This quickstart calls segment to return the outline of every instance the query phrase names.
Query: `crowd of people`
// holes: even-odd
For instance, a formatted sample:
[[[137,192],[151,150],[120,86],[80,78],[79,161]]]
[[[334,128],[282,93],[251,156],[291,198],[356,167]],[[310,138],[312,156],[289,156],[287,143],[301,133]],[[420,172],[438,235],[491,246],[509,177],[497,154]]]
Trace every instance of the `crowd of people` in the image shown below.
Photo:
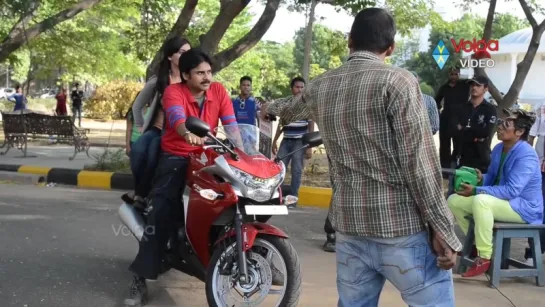
[[[81,122],[82,106],[84,97],[84,93],[80,87],[79,83],[75,83],[74,88],[71,93],[70,98],[72,102],[72,120],[75,124],[76,117],[78,120],[78,124],[81,128]],[[56,107],[53,113],[57,116],[68,116],[67,106],[67,102],[68,98],[66,88],[60,86],[56,95],[55,94],[56,103]],[[28,99],[23,93],[22,87],[16,84],[15,93],[7,97],[8,101],[14,102],[14,107],[13,112],[27,110]]]
[[[396,29],[395,20],[386,9],[370,8],[361,11],[355,18],[348,40],[350,54],[346,63],[308,82],[298,77],[291,81],[292,96],[270,102],[262,102],[252,95],[252,77],[245,76],[240,79],[240,94],[232,99],[221,84],[213,81],[212,62],[208,55],[184,38],[176,37],[166,41],[161,66],[139,94],[128,114],[127,151],[131,161],[135,190],[122,198],[139,210],[148,210],[148,222],[156,231],[140,244],[138,253],[130,268],[134,275],[126,305],[135,306],[147,299],[146,279],[157,279],[171,231],[182,212],[179,204],[190,152],[203,144],[203,139],[186,130],[185,121],[189,116],[198,116],[214,129],[220,121],[225,125],[242,124],[257,125],[259,120],[269,120],[268,115],[280,116],[280,126],[273,139],[273,151],[280,156],[300,146],[302,135],[319,127],[328,158],[333,195],[325,227],[327,238],[324,250],[336,251],[339,306],[376,306],[385,281],[389,280],[401,293],[404,301],[411,306],[454,306],[454,290],[451,270],[462,247],[455,233],[455,221],[466,233],[468,226],[465,216],[474,215],[476,236],[475,263],[464,276],[469,277],[484,274],[490,265],[492,246],[492,226],[494,221],[535,224],[543,223],[543,189],[545,138],[545,107],[537,114],[518,109],[504,110],[500,120],[495,106],[484,99],[490,81],[481,75],[468,80],[459,80],[459,69],[449,70],[449,82],[440,88],[435,98],[422,94],[417,74],[386,64],[384,59],[394,53]],[[443,190],[442,168],[470,166],[478,171],[480,184],[476,186],[465,185],[446,199]],[[291,193],[297,197],[301,181],[303,160],[313,154],[308,150],[283,162],[291,167]],[[440,140],[439,156],[432,136],[438,131]],[[491,150],[491,140],[495,132],[501,142]],[[278,148],[276,144],[281,134],[285,134]],[[532,145],[537,135],[537,153]]]

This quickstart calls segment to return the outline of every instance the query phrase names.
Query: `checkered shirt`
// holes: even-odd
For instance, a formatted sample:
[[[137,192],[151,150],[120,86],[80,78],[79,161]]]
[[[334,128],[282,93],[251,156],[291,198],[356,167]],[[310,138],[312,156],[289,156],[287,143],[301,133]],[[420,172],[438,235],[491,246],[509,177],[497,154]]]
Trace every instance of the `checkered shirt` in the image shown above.
[[[448,207],[442,188],[441,168],[422,94],[415,76],[403,69],[387,65],[374,54],[367,52],[356,52],[351,54],[346,63],[312,80],[300,95],[276,100],[267,107],[267,112],[290,122],[311,118],[319,127],[324,144],[331,161],[330,166],[333,194],[330,216],[334,228],[340,233],[357,236],[387,238],[406,236],[432,228],[455,250],[461,250],[461,244],[454,232],[454,219]]]

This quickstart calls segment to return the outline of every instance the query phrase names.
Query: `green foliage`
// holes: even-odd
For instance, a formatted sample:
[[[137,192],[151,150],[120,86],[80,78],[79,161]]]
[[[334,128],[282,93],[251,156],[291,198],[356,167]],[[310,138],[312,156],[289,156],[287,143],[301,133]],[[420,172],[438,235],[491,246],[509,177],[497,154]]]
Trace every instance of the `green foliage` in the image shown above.
[[[420,85],[421,92],[424,94],[430,95],[430,96],[434,97],[434,91],[432,87],[426,83],[425,82],[421,82]]]
[[[115,82],[110,82],[98,88],[90,99],[82,106],[87,117],[102,119],[120,119],[124,118],[132,104],[138,93],[142,88],[144,84],[131,81],[113,81]]]
[[[330,68],[330,61],[339,62],[344,61],[348,55],[348,50],[346,38],[344,32],[332,30],[320,24],[315,24],[313,29],[312,45],[310,63],[312,64],[316,64],[321,68],[326,70]],[[305,28],[301,27],[295,34],[294,41],[295,47],[293,51],[293,56],[296,64],[300,71],[302,71],[304,55],[304,46]],[[334,56],[338,59],[333,60]]]

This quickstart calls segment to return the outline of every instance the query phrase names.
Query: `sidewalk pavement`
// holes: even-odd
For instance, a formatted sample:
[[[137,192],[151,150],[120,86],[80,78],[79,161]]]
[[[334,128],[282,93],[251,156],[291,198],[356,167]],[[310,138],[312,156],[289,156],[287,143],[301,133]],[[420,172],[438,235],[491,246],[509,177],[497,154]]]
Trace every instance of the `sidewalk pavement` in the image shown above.
[[[99,147],[91,147],[89,151],[89,157],[84,153],[78,153],[72,161],[69,161],[69,157],[73,155],[75,147],[66,145],[50,145],[46,146],[28,145],[27,154],[30,157],[23,158],[23,152],[12,147],[7,154],[0,156],[0,164],[25,165],[30,165],[56,168],[83,169],[85,165],[89,165],[95,163],[94,156],[99,155],[107,148]],[[2,148],[0,151],[4,152],[6,148]],[[117,148],[112,148],[112,150],[117,150]]]

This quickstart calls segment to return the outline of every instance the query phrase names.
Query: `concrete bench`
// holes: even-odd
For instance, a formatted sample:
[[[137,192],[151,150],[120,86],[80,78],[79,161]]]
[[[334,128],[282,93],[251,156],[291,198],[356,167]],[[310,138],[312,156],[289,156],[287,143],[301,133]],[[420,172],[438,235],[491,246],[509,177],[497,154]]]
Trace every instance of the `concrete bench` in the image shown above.
[[[493,229],[494,238],[493,241],[493,253],[491,266],[488,273],[491,277],[490,282],[491,287],[498,288],[501,277],[535,277],[536,285],[541,287],[545,285],[545,271],[540,246],[540,238],[539,234],[540,230],[545,229],[545,225],[535,225],[495,222]],[[530,248],[534,262],[532,266],[527,265],[510,257],[511,238],[526,238],[530,239],[531,244]],[[474,224],[474,219],[470,216],[466,216],[470,223],[467,235],[465,239],[461,257],[458,266],[457,274],[462,274],[473,264],[474,260],[470,256],[475,239]]]

